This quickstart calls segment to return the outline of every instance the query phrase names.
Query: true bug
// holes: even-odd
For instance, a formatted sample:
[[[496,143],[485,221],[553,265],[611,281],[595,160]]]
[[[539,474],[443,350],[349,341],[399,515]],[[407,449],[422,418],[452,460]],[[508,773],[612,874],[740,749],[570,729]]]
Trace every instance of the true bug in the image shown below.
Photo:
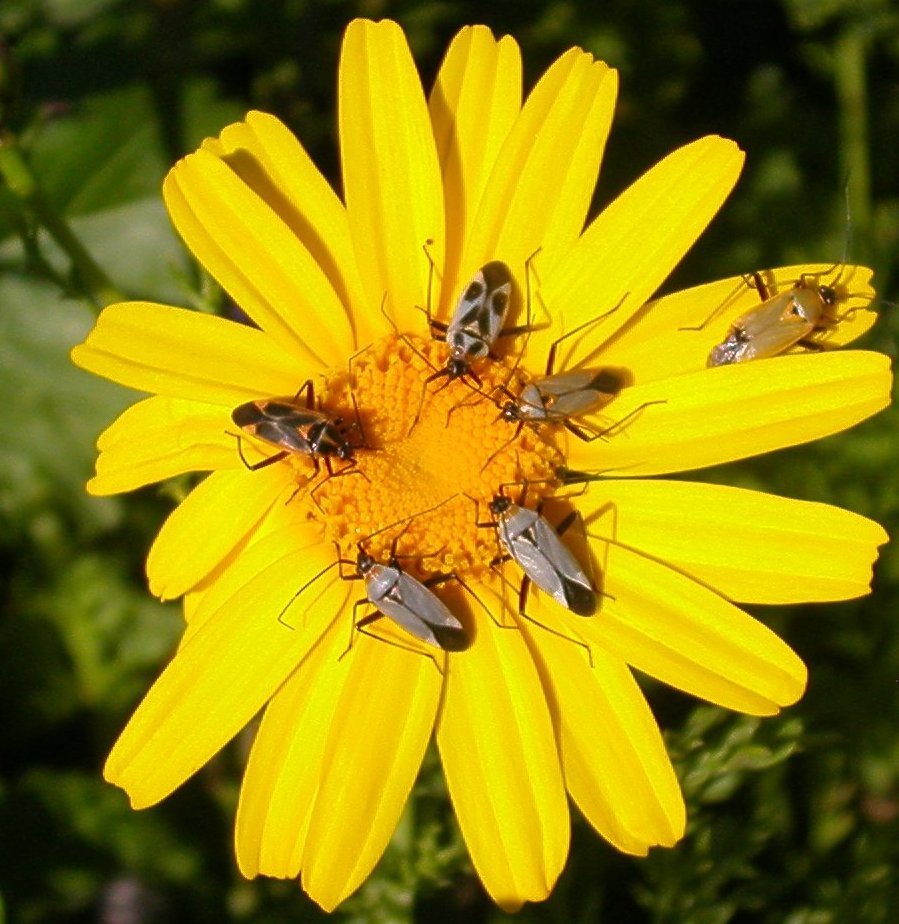
[[[733,322],[725,339],[711,349],[706,365],[711,367],[775,356],[795,345],[800,345],[812,349],[821,349],[821,345],[809,337],[814,333],[831,328],[838,321],[833,312],[840,298],[836,285],[821,285],[814,277],[804,276],[789,289],[779,293],[771,293],[759,272],[751,274],[751,285],[759,291],[762,303]]]
[[[434,647],[447,651],[459,651],[468,646],[468,640],[463,625],[428,587],[450,579],[453,575],[436,575],[424,583],[411,576],[400,567],[396,550],[399,535],[393,540],[389,564],[379,563],[365,548],[365,544],[378,534],[397,525],[393,523],[357,542],[357,555],[355,560],[339,558],[321,571],[299,589],[281,613],[280,619],[294,601],[313,583],[333,567],[349,566],[354,569],[352,573],[339,575],[345,580],[364,580],[367,596],[355,602],[353,625],[360,630],[382,616],[387,616],[413,636]],[[376,612],[356,620],[355,615],[358,608],[366,604],[374,605]],[[435,508],[421,512],[426,513]]]
[[[342,471],[355,466],[354,447],[347,438],[346,431],[349,427],[339,418],[335,418],[323,411],[316,409],[312,379],[303,384],[295,396],[260,399],[244,403],[235,408],[231,414],[233,422],[247,434],[277,447],[280,451],[253,464],[247,462],[238,442],[238,450],[242,460],[249,469],[256,470],[281,460],[293,453],[309,456],[314,467],[313,476],[319,473],[319,459],[323,460],[329,475],[334,475],[331,458],[335,457],[348,463]],[[300,398],[305,391],[305,399],[301,403]]]
[[[499,386],[509,399],[501,408],[500,418],[508,422],[517,422],[518,426],[513,439],[517,437],[525,423],[536,425],[549,422],[562,424],[573,434],[586,441],[595,439],[604,433],[587,430],[573,423],[571,419],[597,411],[612,401],[622,389],[634,381],[628,370],[611,367],[584,368],[553,374],[558,347],[564,341],[617,310],[617,305],[612,310],[592,319],[562,335],[553,342],[548,353],[545,377],[525,385],[516,399],[505,386]]]
[[[526,577],[521,586],[519,610],[523,612],[528,579],[578,616],[592,616],[597,606],[597,593],[592,582],[570,551],[561,541],[560,536],[574,520],[577,514],[573,511],[555,530],[539,511],[522,506],[526,489],[526,484],[517,504],[503,493],[504,484],[492,499],[489,508],[495,519],[491,522],[477,525],[494,527],[500,543],[506,552],[525,572]]]
[[[449,323],[440,322],[429,316],[429,325],[434,339],[443,339],[449,347],[449,355],[445,367],[428,378],[427,383],[445,376],[449,381],[468,376],[480,387],[480,379],[470,366],[474,361],[490,356],[493,345],[498,338],[520,332],[518,328],[504,330],[503,326],[511,302],[512,276],[509,267],[501,261],[491,261],[480,268],[462,294]]]
[[[467,647],[468,639],[461,623],[429,588],[428,583],[419,581],[400,568],[394,550],[388,565],[379,563],[359,545],[355,565],[357,575],[365,580],[366,598],[356,602],[354,609],[367,602],[373,605],[378,612],[354,622],[358,630],[383,615],[389,617],[413,636],[435,647],[448,651],[460,651]],[[429,583],[436,583],[449,577],[441,575],[431,579]]]

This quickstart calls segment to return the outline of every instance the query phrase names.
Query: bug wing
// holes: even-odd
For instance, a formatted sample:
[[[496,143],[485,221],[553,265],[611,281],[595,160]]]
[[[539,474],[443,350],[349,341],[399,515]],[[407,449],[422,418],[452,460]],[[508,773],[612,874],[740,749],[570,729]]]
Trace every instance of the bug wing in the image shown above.
[[[556,532],[542,516],[530,511],[535,519],[527,530],[504,538],[508,551],[533,582],[562,605],[579,615],[592,615],[596,608],[596,595],[590,580],[568,548],[564,545]]]
[[[724,341],[714,347],[709,356],[708,365],[713,366],[733,363],[774,356],[784,351],[812,332],[816,322],[810,318],[792,290],[778,294],[736,320]]]
[[[564,419],[582,416],[599,409],[609,403],[628,382],[617,370],[600,368],[586,368],[558,374],[546,377],[536,382],[535,386],[543,395],[547,419]]]
[[[492,261],[482,267],[474,277],[460,298],[447,329],[447,341],[467,350],[468,358],[478,358],[486,354],[502,330],[511,299],[512,279],[508,266],[500,261]]]
[[[376,600],[369,599],[382,613],[392,619],[412,635],[429,644],[447,651],[458,651],[467,646],[467,638],[461,623],[438,597],[419,581],[403,572],[398,571],[398,578],[389,593]]]

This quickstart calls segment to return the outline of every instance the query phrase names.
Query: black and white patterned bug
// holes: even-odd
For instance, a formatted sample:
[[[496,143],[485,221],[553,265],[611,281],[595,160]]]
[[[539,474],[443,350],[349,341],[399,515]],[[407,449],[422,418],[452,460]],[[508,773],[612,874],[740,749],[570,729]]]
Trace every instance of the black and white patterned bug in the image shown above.
[[[523,506],[526,484],[517,504],[503,493],[504,484],[492,499],[489,508],[495,520],[478,526],[492,526],[505,553],[519,565],[526,575],[520,590],[519,610],[523,613],[528,579],[563,606],[578,615],[591,616],[597,611],[597,592],[591,579],[559,537],[574,520],[577,514],[573,511],[556,529],[543,517],[540,511]]]
[[[713,367],[775,356],[798,344],[812,350],[823,348],[820,343],[813,339],[815,334],[832,328],[838,320],[834,313],[840,297],[837,285],[822,285],[817,280],[817,275],[804,276],[786,291],[771,293],[760,273],[751,274],[751,284],[759,293],[763,302],[734,321],[725,339],[713,347],[708,356],[707,365]]]
[[[510,306],[513,284],[511,270],[502,261],[491,261],[480,268],[462,294],[448,324],[429,317],[429,323],[433,337],[445,340],[450,350],[445,367],[437,371],[427,379],[428,383],[444,376],[449,381],[468,376],[480,387],[480,379],[471,368],[471,363],[492,355],[492,347],[498,338],[520,332],[520,328],[504,329],[505,320]]]
[[[342,420],[316,408],[312,380],[307,380],[294,397],[279,397],[260,399],[244,403],[235,408],[231,414],[232,421],[246,434],[276,447],[280,451],[253,464],[247,462],[238,441],[238,451],[244,464],[251,470],[257,470],[295,454],[309,456],[314,467],[313,476],[319,473],[319,459],[322,459],[329,475],[333,475],[332,457],[348,463],[341,471],[345,471],[356,464],[354,446],[347,437],[347,431],[358,424],[345,424]]]

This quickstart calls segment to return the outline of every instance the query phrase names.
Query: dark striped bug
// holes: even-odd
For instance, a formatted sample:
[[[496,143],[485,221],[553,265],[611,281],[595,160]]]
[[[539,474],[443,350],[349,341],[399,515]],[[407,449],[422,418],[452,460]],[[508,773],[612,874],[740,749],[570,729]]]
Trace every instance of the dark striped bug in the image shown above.
[[[246,434],[276,447],[280,451],[255,463],[249,463],[245,457],[238,438],[238,451],[245,466],[254,471],[282,460],[293,454],[305,455],[311,459],[313,466],[313,477],[319,473],[321,459],[330,477],[335,475],[331,459],[336,458],[347,463],[338,473],[342,473],[356,466],[355,447],[346,436],[350,428],[362,429],[359,422],[349,424],[316,408],[312,379],[305,382],[294,396],[257,399],[240,405],[231,412],[232,421]]]

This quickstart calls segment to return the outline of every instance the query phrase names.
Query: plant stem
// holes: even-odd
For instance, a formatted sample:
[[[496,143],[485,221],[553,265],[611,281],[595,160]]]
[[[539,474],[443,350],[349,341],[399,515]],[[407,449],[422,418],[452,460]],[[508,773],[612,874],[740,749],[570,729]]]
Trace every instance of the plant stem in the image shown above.
[[[116,301],[122,301],[124,297],[89,253],[64,219],[47,201],[14,136],[8,133],[0,139],[0,176],[10,190],[39,225],[43,227],[70,259],[76,280],[92,304],[97,308]]]
[[[853,226],[859,232],[853,243],[852,261],[863,263],[870,260],[871,198],[870,153],[867,124],[867,101],[866,66],[867,36],[859,26],[851,25],[843,31],[836,44],[834,77],[839,104],[840,130],[840,152],[843,174],[846,179]]]

